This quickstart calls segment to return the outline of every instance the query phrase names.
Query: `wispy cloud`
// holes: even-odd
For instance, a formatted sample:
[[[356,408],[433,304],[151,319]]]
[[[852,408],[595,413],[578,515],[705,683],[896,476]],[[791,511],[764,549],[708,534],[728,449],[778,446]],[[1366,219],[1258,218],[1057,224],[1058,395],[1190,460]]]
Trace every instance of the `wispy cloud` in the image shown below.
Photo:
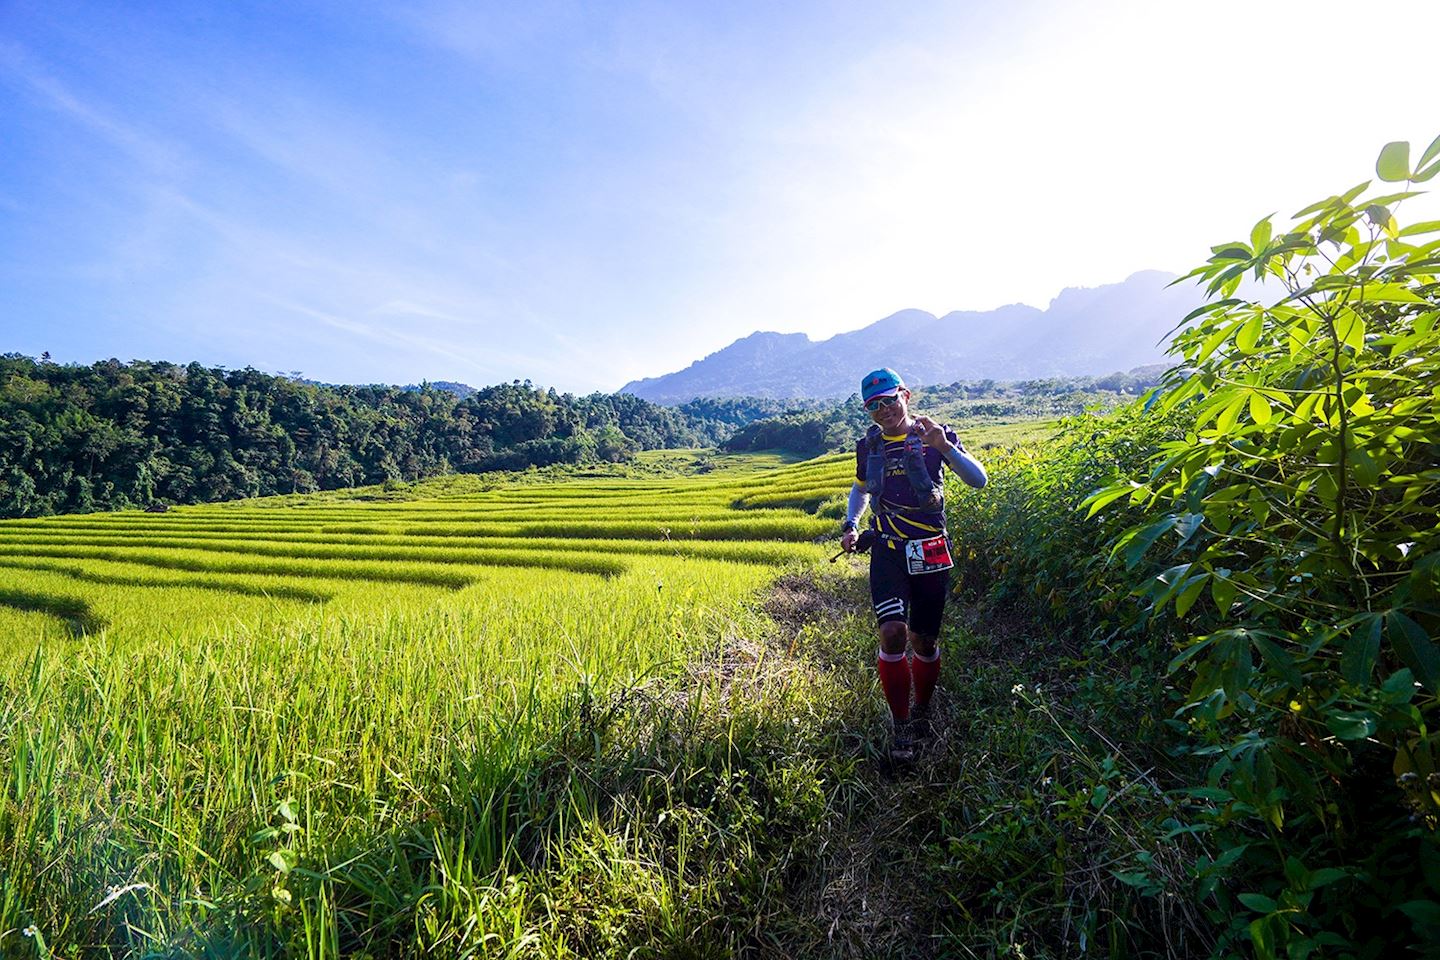
[[[140,127],[116,118],[111,110],[80,97],[20,44],[0,42],[0,70],[51,110],[74,122],[123,151],[149,173],[159,176],[176,176],[186,168],[185,151],[177,144],[146,132]]]

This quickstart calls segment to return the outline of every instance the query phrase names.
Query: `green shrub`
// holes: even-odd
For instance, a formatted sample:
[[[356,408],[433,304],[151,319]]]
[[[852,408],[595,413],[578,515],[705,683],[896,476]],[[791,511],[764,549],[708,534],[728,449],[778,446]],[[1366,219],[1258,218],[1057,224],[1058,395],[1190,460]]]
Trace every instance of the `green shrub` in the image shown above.
[[[1211,852],[1193,865],[1194,891],[1219,929],[1218,951],[1301,957],[1323,950],[1367,957],[1440,937],[1440,744],[1435,733],[1440,651],[1431,639],[1440,627],[1440,543],[1435,518],[1440,502],[1440,220],[1401,227],[1393,213],[1414,191],[1365,196],[1364,184],[1302,210],[1285,233],[1261,220],[1247,241],[1223,244],[1190,277],[1205,281],[1214,300],[1185,319],[1171,349],[1180,362],[1141,406],[1066,421],[1058,439],[989,457],[992,482],[984,491],[957,491],[951,505],[964,586],[995,600],[1017,600],[1092,642],[1089,654],[1120,649],[1167,680],[1152,684],[1156,708],[1169,696],[1179,769],[1197,770],[1168,827],[1201,836]],[[1409,168],[1407,145],[1389,144],[1377,164],[1382,180],[1421,182],[1440,172],[1439,139]],[[1236,296],[1246,275],[1262,281],[1263,301]],[[1121,705],[1121,690],[1113,685],[1103,695]]]
[[[1186,437],[1166,446],[1142,489],[1148,516],[1119,535],[1113,550],[1131,570],[1147,572],[1142,589],[1153,605],[1185,618],[1206,601],[1214,606],[1171,666],[1191,683],[1175,724],[1187,731],[1191,750],[1210,758],[1203,821],[1215,827],[1249,879],[1231,918],[1260,955],[1301,955],[1322,946],[1374,950],[1379,943],[1433,942],[1440,931],[1440,783],[1435,725],[1440,654],[1431,639],[1439,627],[1440,542],[1434,519],[1440,500],[1440,424],[1435,416],[1440,389],[1440,221],[1400,227],[1393,212],[1414,190],[1366,196],[1369,183],[1301,210],[1289,231],[1277,235],[1266,217],[1245,241],[1216,246],[1208,263],[1192,272],[1218,299],[1196,312],[1173,346],[1185,363],[1168,373],[1159,405],[1192,418]],[[1440,170],[1438,138],[1411,170],[1405,143],[1386,146],[1376,167],[1383,181],[1424,181]],[[1283,294],[1274,304],[1235,296],[1246,273]],[[1126,489],[1114,486],[1091,500],[1095,507]]]

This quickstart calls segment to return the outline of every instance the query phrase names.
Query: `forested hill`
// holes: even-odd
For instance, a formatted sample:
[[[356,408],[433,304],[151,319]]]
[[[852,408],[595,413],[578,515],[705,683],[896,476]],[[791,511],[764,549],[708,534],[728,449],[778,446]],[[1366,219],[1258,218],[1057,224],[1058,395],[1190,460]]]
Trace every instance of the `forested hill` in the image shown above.
[[[779,412],[779,405],[762,401],[715,401],[668,409],[625,393],[573,396],[517,382],[483,388],[462,399],[453,390],[436,387],[324,386],[258,372],[158,362],[108,360],[88,366],[61,365],[9,353],[0,357],[0,517],[30,516],[311,491],[418,478],[450,471],[473,472],[592,461],[621,461],[640,449],[715,445],[748,421]]]

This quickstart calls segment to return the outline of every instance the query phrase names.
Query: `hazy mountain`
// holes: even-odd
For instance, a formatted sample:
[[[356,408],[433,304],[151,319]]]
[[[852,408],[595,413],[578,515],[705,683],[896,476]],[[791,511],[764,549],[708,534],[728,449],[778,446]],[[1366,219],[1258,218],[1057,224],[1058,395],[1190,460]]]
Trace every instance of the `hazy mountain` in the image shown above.
[[[844,397],[856,391],[859,378],[875,366],[895,367],[912,385],[944,384],[963,379],[1019,380],[1056,376],[1100,375],[1163,360],[1162,338],[1192,309],[1204,300],[1201,291],[1190,285],[1166,287],[1175,275],[1144,270],[1115,285],[1065,289],[1043,310],[1017,303],[988,311],[957,311],[938,317],[923,310],[905,309],[863,328],[816,342],[802,334],[754,333],[672,374],[630,382],[621,390],[661,403],[680,403],[697,396]]]

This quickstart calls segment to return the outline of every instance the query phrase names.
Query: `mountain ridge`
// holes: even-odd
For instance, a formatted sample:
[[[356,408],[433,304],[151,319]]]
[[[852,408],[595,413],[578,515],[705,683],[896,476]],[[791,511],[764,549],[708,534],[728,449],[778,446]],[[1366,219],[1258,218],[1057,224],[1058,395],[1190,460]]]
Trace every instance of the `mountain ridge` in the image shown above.
[[[1204,298],[1199,288],[1170,286],[1176,275],[1156,270],[1141,270],[1118,283],[1062,289],[1044,309],[1017,303],[982,311],[952,311],[940,317],[915,307],[897,311],[864,327],[814,342],[805,333],[753,332],[673,373],[631,381],[618,390],[655,402],[673,404],[700,397],[834,398],[848,396],[864,371],[880,365],[892,366],[915,385],[948,383],[963,379],[1021,380],[1057,376],[1099,375],[1162,361],[1165,335]]]

